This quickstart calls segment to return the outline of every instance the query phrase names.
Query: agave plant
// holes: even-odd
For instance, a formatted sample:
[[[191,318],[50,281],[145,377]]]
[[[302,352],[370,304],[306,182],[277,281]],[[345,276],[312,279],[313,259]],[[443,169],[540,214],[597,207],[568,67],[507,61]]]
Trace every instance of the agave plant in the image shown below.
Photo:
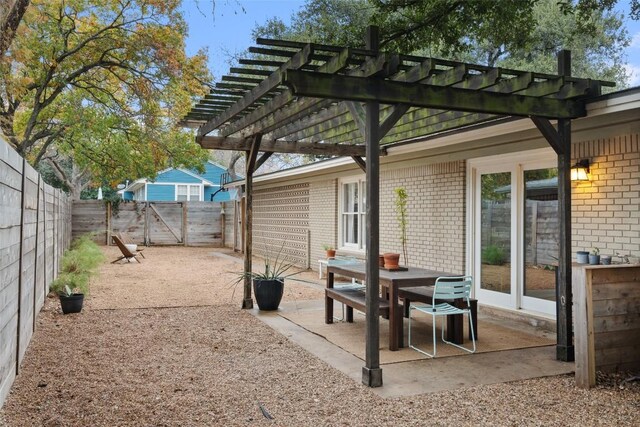
[[[237,279],[234,284],[236,284],[242,281],[246,278],[249,278],[253,280],[282,280],[291,277],[300,273],[300,271],[289,271],[295,267],[292,263],[286,262],[282,257],[282,253],[285,241],[283,241],[281,246],[273,259],[269,256],[270,251],[266,250],[266,254],[264,260],[264,269],[260,272],[252,272],[254,271],[238,273]]]

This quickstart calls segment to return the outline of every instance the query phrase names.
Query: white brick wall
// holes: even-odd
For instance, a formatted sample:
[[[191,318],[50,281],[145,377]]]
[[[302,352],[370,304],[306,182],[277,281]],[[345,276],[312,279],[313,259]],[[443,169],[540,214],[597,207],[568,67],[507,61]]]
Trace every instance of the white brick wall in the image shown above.
[[[337,247],[337,201],[338,194],[337,179],[331,179],[318,182],[310,183],[309,200],[310,212],[309,216],[310,228],[310,242],[311,264],[312,268],[317,269],[318,265],[316,260],[327,257],[322,245],[328,244]]]
[[[380,252],[392,251],[402,253],[402,246],[399,238],[400,234],[394,206],[395,197],[394,188],[405,187],[408,194],[408,241],[409,265],[419,267],[460,273],[464,273],[465,245],[465,164],[462,160],[440,164],[419,166],[382,172],[380,187]]]
[[[309,183],[285,185],[269,188],[260,188],[255,191],[253,203],[253,253],[259,256],[265,256],[269,252],[268,256],[273,259],[279,254],[281,259],[285,259],[299,266],[306,267],[309,261],[307,252],[308,244],[309,214]]]
[[[640,255],[640,135],[636,133],[603,139],[579,142],[573,145],[574,160],[589,159],[591,163],[590,169],[591,181],[573,183],[572,208],[573,250],[589,250],[593,247],[599,247],[602,254],[613,255],[617,252],[624,254]]]

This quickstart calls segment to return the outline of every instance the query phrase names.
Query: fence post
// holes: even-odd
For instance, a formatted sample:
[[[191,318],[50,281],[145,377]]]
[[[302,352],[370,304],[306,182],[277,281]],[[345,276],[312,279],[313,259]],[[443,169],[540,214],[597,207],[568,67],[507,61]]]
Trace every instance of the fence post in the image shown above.
[[[225,247],[226,233],[225,226],[226,228],[226,220],[225,203],[221,201],[221,211],[220,215],[221,221],[221,239],[223,249]]]
[[[25,198],[26,176],[25,170],[27,162],[25,158],[23,158],[22,166],[21,201],[20,228],[19,261],[18,262],[19,267],[18,276],[18,289],[17,312],[16,351],[16,375],[19,375],[20,361],[20,351],[21,311],[22,296],[23,276],[24,243]]]
[[[187,202],[182,202],[182,241],[184,246],[186,247],[187,245],[187,236],[188,238],[187,225],[188,224],[187,215],[188,211],[187,206]]]
[[[36,215],[35,250],[34,272],[33,289],[33,327],[32,329],[35,333],[36,325],[37,298],[37,290],[38,266],[38,244],[39,236],[40,204],[40,191],[41,177],[39,173],[38,176],[37,188]]]
[[[111,222],[112,218],[112,209],[111,202],[107,202],[106,205],[106,245],[109,246],[111,245],[111,238],[112,226]]]

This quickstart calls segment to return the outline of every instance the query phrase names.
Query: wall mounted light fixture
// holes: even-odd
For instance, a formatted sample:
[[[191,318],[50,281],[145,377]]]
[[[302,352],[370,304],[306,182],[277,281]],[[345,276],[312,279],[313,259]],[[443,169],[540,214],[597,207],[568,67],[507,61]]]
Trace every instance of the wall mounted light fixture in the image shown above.
[[[580,159],[575,165],[571,167],[571,181],[589,181],[589,177],[588,175],[590,171],[589,168],[590,164],[588,159]]]

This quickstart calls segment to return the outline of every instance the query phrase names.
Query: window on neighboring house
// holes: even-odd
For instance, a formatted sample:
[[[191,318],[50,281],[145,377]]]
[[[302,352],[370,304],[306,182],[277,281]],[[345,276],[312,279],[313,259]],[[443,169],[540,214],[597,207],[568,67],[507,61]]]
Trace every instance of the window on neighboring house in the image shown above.
[[[176,188],[176,201],[187,201],[188,199],[188,185],[177,185]]]
[[[192,201],[200,201],[200,187],[198,186],[190,186],[190,196],[189,200]]]
[[[350,249],[363,250],[366,245],[366,235],[365,231],[366,225],[366,205],[365,194],[366,194],[364,178],[359,178],[342,181],[340,187],[340,237],[341,235],[340,247]]]
[[[200,201],[200,185],[192,185],[185,184],[181,185],[176,185],[176,201]]]

